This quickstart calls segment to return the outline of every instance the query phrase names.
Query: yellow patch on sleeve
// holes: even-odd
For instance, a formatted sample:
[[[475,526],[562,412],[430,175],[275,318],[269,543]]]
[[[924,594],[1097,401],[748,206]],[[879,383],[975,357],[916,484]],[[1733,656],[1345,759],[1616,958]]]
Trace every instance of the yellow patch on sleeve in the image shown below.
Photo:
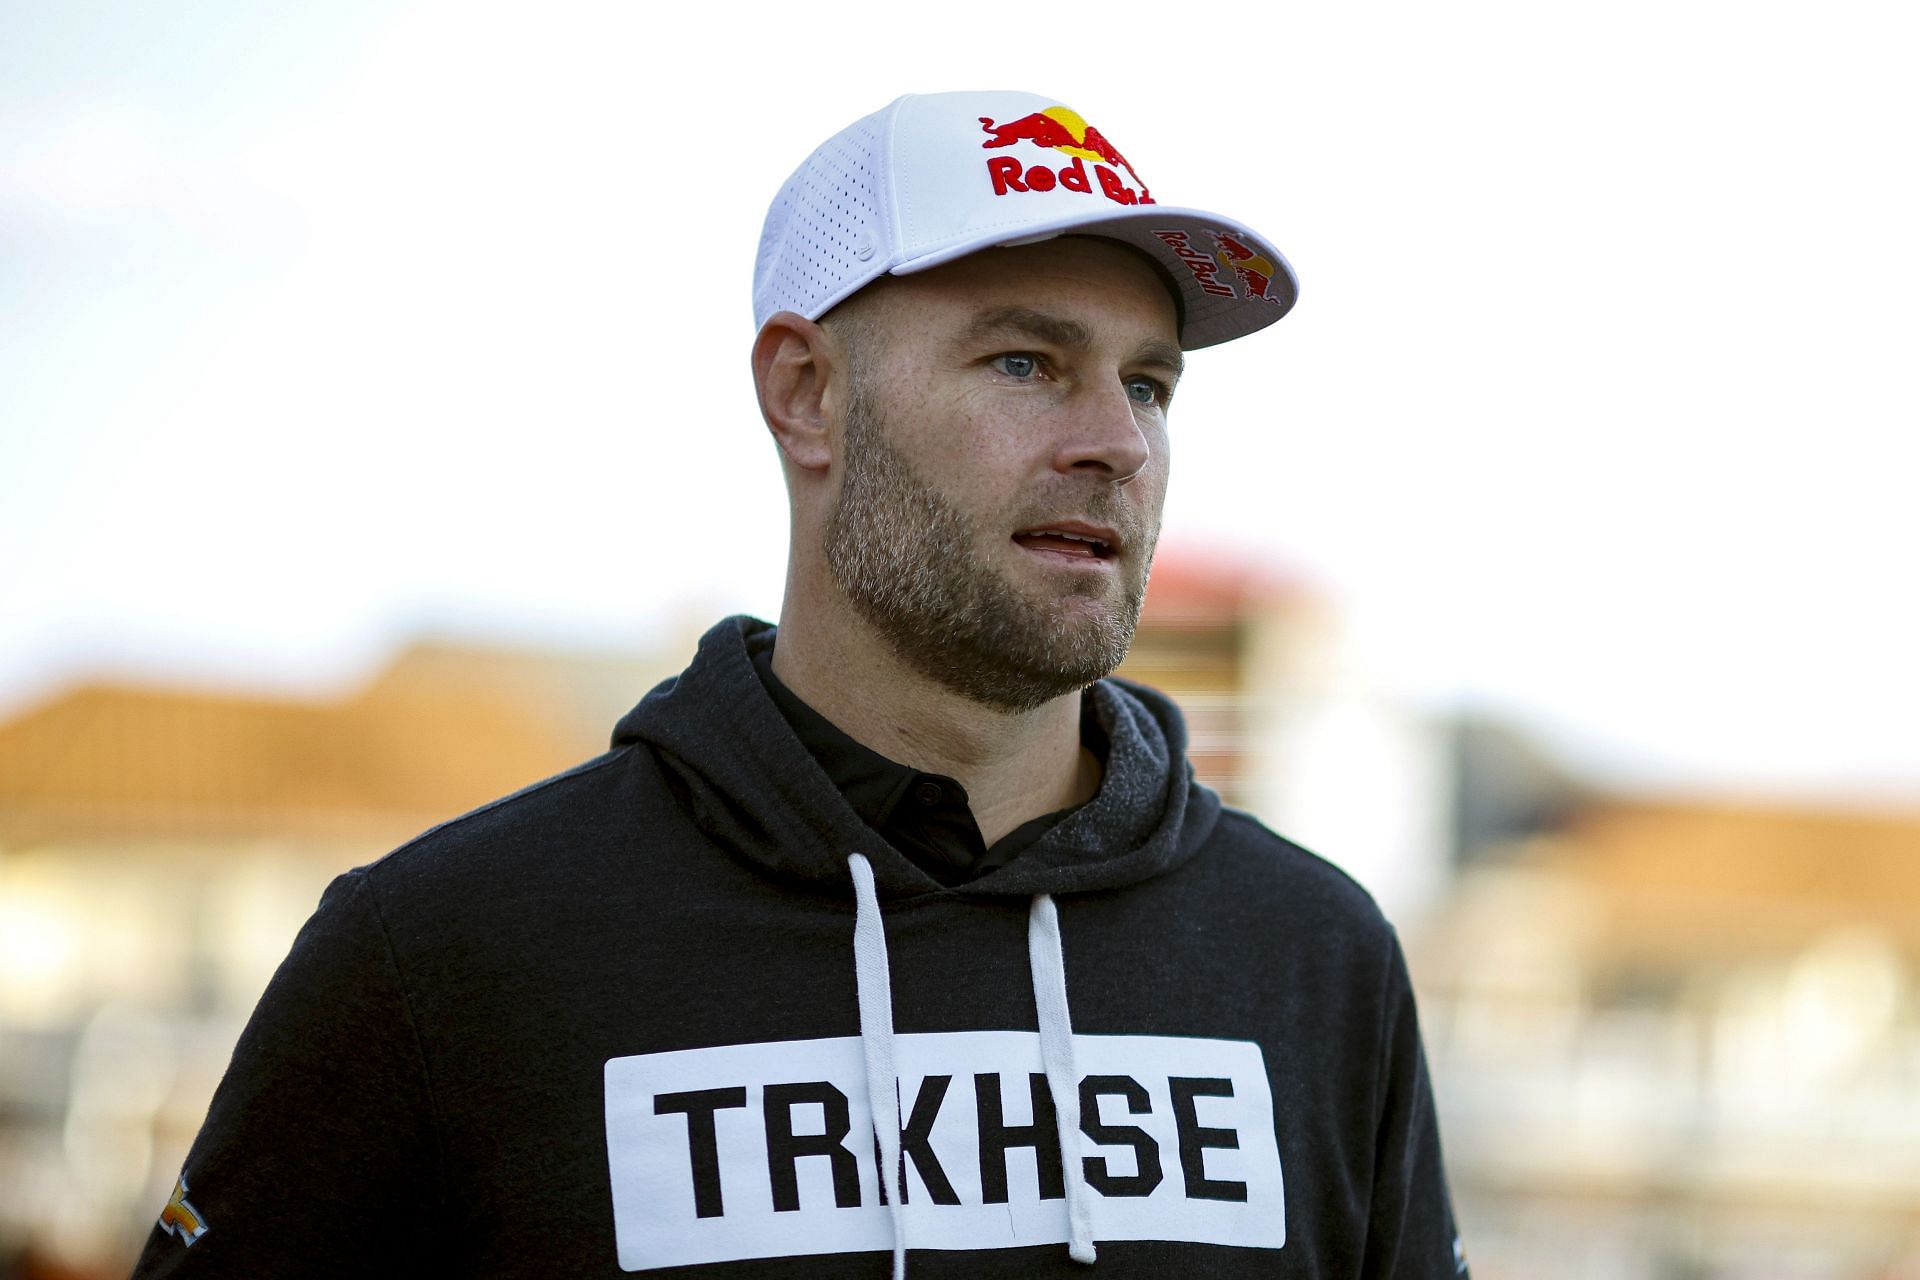
[[[183,1172],[177,1180],[171,1197],[160,1215],[159,1224],[162,1229],[178,1236],[185,1245],[191,1246],[207,1231],[207,1224],[198,1211],[186,1199],[188,1188]]]

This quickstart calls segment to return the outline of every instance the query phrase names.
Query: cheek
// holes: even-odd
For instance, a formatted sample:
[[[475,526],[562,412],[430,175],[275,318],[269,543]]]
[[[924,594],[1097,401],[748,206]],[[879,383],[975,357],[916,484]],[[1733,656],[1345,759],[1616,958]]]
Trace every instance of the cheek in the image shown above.
[[[1036,438],[1032,429],[1004,411],[993,414],[982,413],[964,397],[946,399],[924,395],[910,409],[913,439],[909,446],[930,480],[946,488],[985,488],[1008,483],[1030,464],[1021,454],[1020,442]]]
[[[1149,450],[1149,458],[1140,477],[1141,483],[1150,481],[1161,489],[1165,489],[1170,472],[1171,458],[1168,439],[1164,423],[1142,424],[1142,430]]]
[[[1152,486],[1141,494],[1139,500],[1142,509],[1146,511],[1156,526],[1159,522],[1164,508],[1164,502],[1167,490],[1166,474],[1163,470],[1154,475],[1141,477],[1138,483],[1147,483]]]
[[[1140,486],[1140,492],[1135,496],[1135,500],[1143,510],[1147,512],[1156,526],[1159,522],[1169,484],[1170,472],[1170,458],[1161,440],[1144,470],[1128,487]]]

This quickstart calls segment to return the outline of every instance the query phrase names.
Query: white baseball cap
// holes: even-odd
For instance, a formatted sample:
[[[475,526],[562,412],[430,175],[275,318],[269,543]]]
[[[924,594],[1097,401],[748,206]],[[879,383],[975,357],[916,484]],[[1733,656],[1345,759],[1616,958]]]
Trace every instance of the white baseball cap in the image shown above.
[[[792,174],[768,209],[755,266],[754,301],[756,327],[781,310],[813,320],[883,274],[904,275],[934,267],[989,247],[1031,243],[1066,233],[1103,236],[1134,246],[1163,267],[1182,303],[1181,346],[1192,350],[1243,336],[1276,321],[1292,307],[1299,287],[1292,269],[1276,247],[1238,222],[1192,208],[1162,205],[1115,146],[1077,113],[1047,97],[1017,92],[963,92],[904,96],[829,138]]]

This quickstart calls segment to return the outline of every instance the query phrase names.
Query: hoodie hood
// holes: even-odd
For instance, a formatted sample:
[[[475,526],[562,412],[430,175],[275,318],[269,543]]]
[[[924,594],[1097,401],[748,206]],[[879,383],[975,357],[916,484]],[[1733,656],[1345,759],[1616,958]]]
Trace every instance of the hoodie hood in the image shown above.
[[[780,714],[752,665],[748,645],[771,644],[776,628],[749,616],[723,619],[703,636],[691,666],[655,688],[615,726],[614,748],[646,744],[681,788],[700,827],[748,862],[779,878],[845,886],[849,853],[867,856],[881,898],[944,892],[1025,897],[1113,888],[1141,882],[1179,866],[1198,851],[1219,818],[1220,798],[1194,780],[1186,755],[1186,730],[1177,708],[1164,695],[1127,681],[1106,678],[1084,691],[1111,745],[1097,795],[1064,818],[1012,863],[955,889],[945,889],[860,819]]]

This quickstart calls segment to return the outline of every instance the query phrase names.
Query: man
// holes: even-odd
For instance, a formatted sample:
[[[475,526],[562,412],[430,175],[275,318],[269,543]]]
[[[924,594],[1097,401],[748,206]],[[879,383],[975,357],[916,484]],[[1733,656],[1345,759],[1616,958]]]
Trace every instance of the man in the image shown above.
[[[835,136],[794,174],[768,214],[756,273],[754,379],[791,493],[790,567],[779,627],[735,617],[709,631],[690,667],[623,718],[607,755],[436,830],[332,885],[255,1014],[138,1273],[145,1276],[905,1276],[1041,1276],[1093,1265],[1112,1276],[1448,1276],[1462,1273],[1411,995],[1394,933],[1357,885],[1192,782],[1178,710],[1152,691],[1102,678],[1125,656],[1147,580],[1168,474],[1167,414],[1183,351],[1263,328],[1292,304],[1294,279],[1277,250],[1236,222],[1160,205],[1100,131],[1047,98],[988,92],[906,97]]]

